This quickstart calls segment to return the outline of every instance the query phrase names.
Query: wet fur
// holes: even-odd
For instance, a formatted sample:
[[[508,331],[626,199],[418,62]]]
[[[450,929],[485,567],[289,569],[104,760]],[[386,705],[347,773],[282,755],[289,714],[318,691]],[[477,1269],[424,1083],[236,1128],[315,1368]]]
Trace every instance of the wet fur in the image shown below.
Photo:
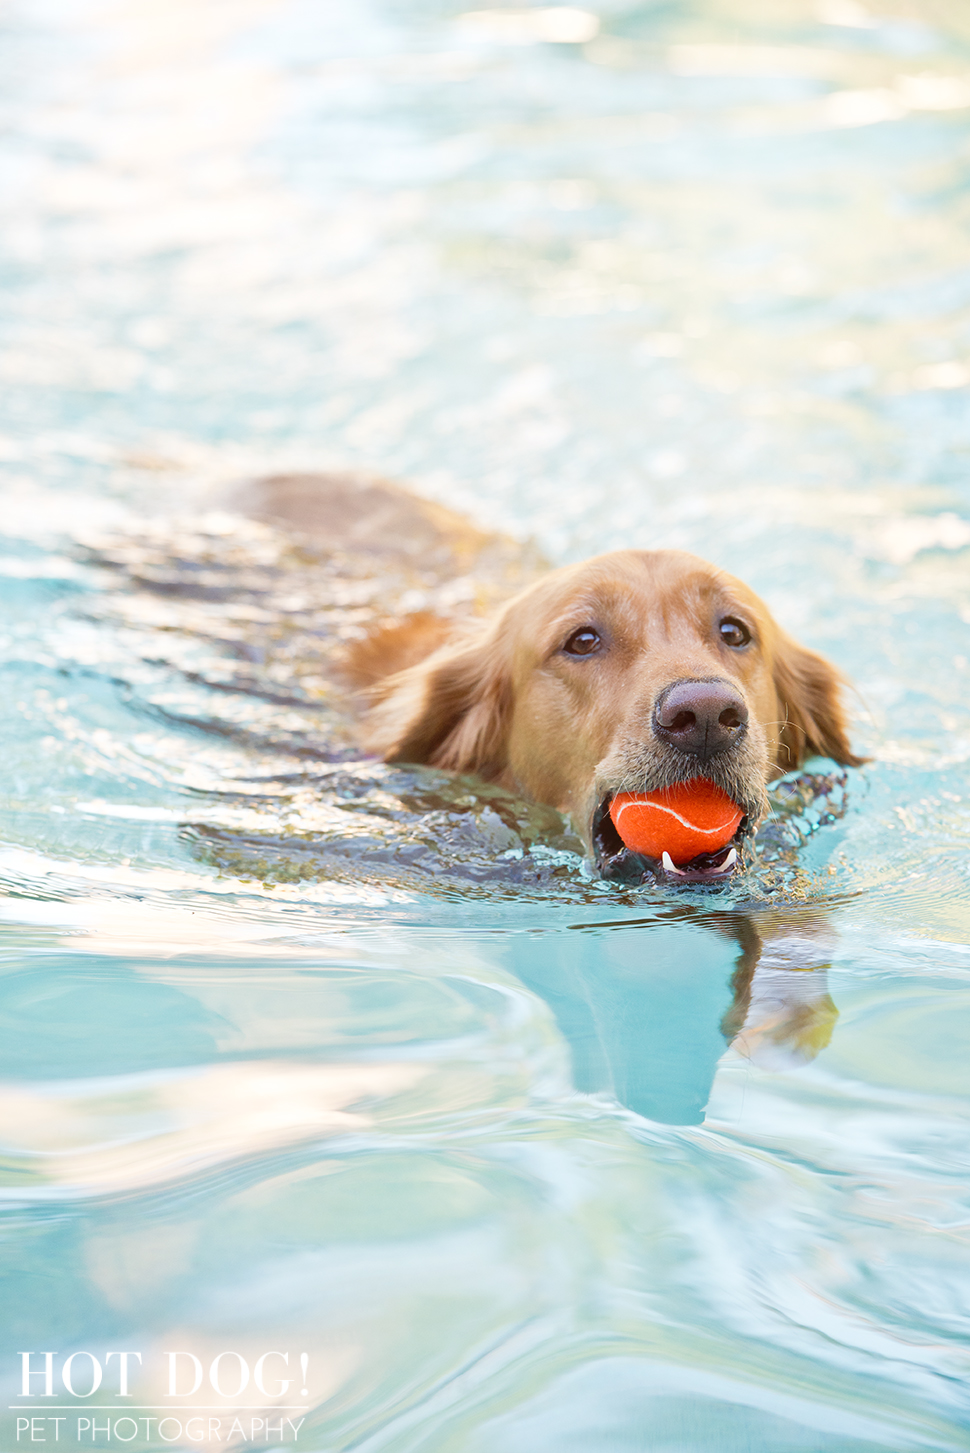
[[[594,812],[603,795],[623,790],[650,790],[704,775],[717,783],[743,808],[753,827],[766,811],[766,784],[816,754],[845,765],[861,764],[849,745],[842,695],[844,680],[827,660],[794,642],[774,621],[766,606],[740,582],[684,551],[620,551],[548,574],[485,620],[466,625],[420,660],[395,671],[402,650],[420,650],[406,622],[365,644],[375,700],[365,723],[367,746],[389,761],[420,762],[497,781],[567,813],[589,846]],[[748,727],[738,747],[711,758],[699,773],[696,760],[660,741],[651,730],[653,707],[663,689],[683,678],[728,680],[742,693],[750,711]],[[610,642],[599,662],[564,659],[561,645],[568,632],[589,622]],[[753,627],[753,644],[736,653],[716,635],[718,618],[726,613],[743,617]],[[428,623],[415,621],[414,635],[428,635]]]

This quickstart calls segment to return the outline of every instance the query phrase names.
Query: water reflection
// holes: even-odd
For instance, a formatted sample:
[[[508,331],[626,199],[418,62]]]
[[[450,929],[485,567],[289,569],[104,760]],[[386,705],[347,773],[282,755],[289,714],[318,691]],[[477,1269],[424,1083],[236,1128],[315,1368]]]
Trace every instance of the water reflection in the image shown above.
[[[827,988],[827,968],[836,939],[826,919],[805,910],[721,914],[702,907],[683,906],[640,920],[577,925],[574,934],[533,936],[516,942],[510,955],[518,976],[550,1005],[570,1048],[576,1087],[587,1094],[606,1094],[646,1118],[671,1124],[701,1124],[725,1043],[764,1068],[787,1069],[810,1062],[830,1040],[837,1013]]]
[[[953,1403],[963,1358],[951,1334],[960,1313],[940,1273],[961,1282],[964,1122],[952,1098],[864,1082],[854,1061],[874,1039],[864,1020],[886,1015],[881,993],[840,981],[852,1009],[838,1072],[802,1068],[825,1034],[805,1033],[804,1007],[827,1020],[824,959],[834,949],[833,927],[810,910],[721,912],[669,902],[651,917],[582,920],[468,936],[413,928],[345,931],[324,949],[265,944],[258,956],[216,951],[209,955],[173,952],[173,942],[101,956],[18,934],[31,965],[10,967],[1,1008],[24,1026],[24,1053],[3,1090],[8,1143],[2,1166],[7,1202],[33,1223],[26,1252],[3,1250],[8,1319],[18,1337],[109,1347],[127,1330],[146,1351],[145,1402],[165,1402],[159,1351],[188,1345],[207,1363],[228,1344],[252,1361],[270,1342],[310,1351],[307,1435],[317,1447],[353,1446],[377,1420],[392,1433],[419,1409],[418,1449],[569,1446],[634,1446],[643,1426],[668,1428],[668,1447],[710,1447],[725,1425],[728,1447],[821,1448],[893,1449],[960,1446]],[[512,946],[526,977],[538,938],[548,953],[541,980],[527,987],[507,970]],[[762,1030],[773,1068],[724,1048]],[[170,1051],[169,1066],[137,1070],[154,1026]],[[721,1117],[695,1124],[714,1075]],[[937,1153],[924,1155],[930,1115]]]

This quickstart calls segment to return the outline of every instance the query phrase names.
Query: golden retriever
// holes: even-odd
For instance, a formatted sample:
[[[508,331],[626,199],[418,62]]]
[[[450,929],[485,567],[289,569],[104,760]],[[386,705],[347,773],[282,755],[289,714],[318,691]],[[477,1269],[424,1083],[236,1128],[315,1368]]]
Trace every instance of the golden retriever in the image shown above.
[[[744,847],[767,810],[766,784],[817,754],[854,767],[864,761],[850,750],[841,693],[844,678],[824,658],[798,644],[777,625],[764,603],[741,581],[688,553],[670,550],[622,550],[548,573],[483,620],[451,627],[417,617],[372,635],[358,650],[358,678],[376,682],[365,728],[367,746],[388,761],[421,763],[479,775],[560,810],[570,818],[603,876],[634,882],[647,876],[706,882],[726,880],[744,858]],[[713,781],[737,803],[744,815],[735,838],[725,848],[674,869],[626,849],[610,820],[609,805],[616,793],[653,790],[700,777]]]

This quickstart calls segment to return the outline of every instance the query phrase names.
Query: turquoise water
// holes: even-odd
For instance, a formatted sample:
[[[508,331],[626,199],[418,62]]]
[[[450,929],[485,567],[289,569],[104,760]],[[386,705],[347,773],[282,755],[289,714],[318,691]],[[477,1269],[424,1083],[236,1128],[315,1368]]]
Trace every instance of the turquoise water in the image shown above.
[[[0,812],[3,1025],[3,1446],[250,1447],[524,1453],[956,1449],[968,1447],[970,891],[970,251],[970,6],[790,0],[469,12],[422,0],[45,0],[4,9],[0,151],[0,468],[4,776]],[[692,548],[749,580],[791,631],[838,662],[856,683],[854,741],[872,765],[778,794],[757,867],[727,892],[624,890],[591,879],[565,822],[473,781],[364,761],[319,661],[376,608],[420,605],[421,585],[354,573],[229,507],[231,483],[264,470],[352,466],[380,470],[565,562],[626,543]]]

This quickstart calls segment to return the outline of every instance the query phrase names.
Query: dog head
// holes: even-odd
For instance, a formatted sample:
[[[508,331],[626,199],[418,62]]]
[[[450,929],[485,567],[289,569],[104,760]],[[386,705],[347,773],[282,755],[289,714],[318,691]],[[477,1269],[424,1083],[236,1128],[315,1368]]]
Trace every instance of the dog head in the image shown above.
[[[369,719],[369,744],[388,760],[422,762],[493,779],[569,815],[604,874],[634,877],[654,865],[626,852],[609,818],[608,806],[618,792],[651,791],[703,776],[722,788],[744,812],[739,837],[754,828],[767,809],[766,784],[816,754],[858,766],[847,739],[839,674],[822,657],[798,645],[779,628],[763,603],[741,582],[692,555],[677,551],[618,551],[551,573],[513,599],[492,619],[384,683]],[[691,878],[724,877],[734,859],[727,848],[718,862],[689,865]]]

